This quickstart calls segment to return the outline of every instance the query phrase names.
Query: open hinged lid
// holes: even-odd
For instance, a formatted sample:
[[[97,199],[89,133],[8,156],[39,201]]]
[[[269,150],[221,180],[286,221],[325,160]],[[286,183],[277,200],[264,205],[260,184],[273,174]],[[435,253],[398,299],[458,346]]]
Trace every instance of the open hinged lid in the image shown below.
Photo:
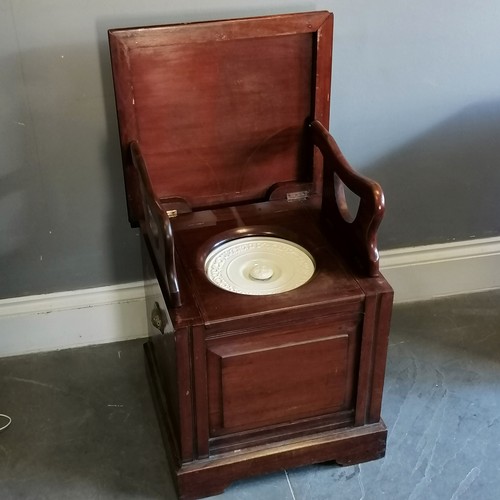
[[[131,164],[129,146],[132,141],[138,142],[147,167],[154,193],[160,200],[183,197],[192,209],[262,200],[274,184],[291,181],[319,183],[321,174],[314,173],[312,148],[306,139],[305,125],[315,118],[328,127],[332,44],[332,14],[326,11],[179,25],[111,30],[109,36],[130,222],[138,222],[140,200],[136,174]]]

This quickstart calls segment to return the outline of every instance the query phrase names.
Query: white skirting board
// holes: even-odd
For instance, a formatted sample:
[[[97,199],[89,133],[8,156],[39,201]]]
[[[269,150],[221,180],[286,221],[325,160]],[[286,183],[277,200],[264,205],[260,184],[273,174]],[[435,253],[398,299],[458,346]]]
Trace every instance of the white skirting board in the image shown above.
[[[145,301],[145,289],[143,281],[127,284],[43,295],[0,300],[0,357],[119,341],[145,337],[147,333],[147,317]],[[381,251],[381,270],[395,290],[395,303],[426,300],[438,297],[489,290],[500,288],[500,237],[410,248]]]
[[[381,252],[381,269],[383,274],[392,286],[395,292],[395,303],[420,301],[447,296],[484,291],[500,288],[500,236],[495,238],[479,239],[449,243],[390,250]]]
[[[1,300],[0,305],[0,357],[44,351],[49,351],[67,348],[126,340],[147,336],[147,327],[144,282],[137,282],[128,284]]]

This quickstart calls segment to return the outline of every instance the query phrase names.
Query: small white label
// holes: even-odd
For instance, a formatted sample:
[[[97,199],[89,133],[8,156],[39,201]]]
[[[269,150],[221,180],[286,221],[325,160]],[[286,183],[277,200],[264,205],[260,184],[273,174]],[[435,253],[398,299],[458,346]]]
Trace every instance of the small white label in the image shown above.
[[[298,192],[287,193],[287,200],[288,202],[299,201],[303,201],[307,199],[310,192],[306,191],[300,191]]]

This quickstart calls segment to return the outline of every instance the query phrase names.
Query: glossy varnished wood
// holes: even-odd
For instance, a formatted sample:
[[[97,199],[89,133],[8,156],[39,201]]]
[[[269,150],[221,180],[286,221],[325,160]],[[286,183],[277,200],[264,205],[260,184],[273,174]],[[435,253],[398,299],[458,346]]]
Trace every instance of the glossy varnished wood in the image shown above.
[[[378,458],[385,453],[386,430],[380,415],[393,291],[379,272],[376,234],[385,209],[381,186],[353,171],[328,131],[333,20],[329,12],[308,13],[158,27],[111,30],[110,43],[130,223],[139,225],[143,236],[145,280],[159,285],[147,300],[153,308],[149,342],[145,345],[148,374],[179,498],[192,499],[219,493],[231,482],[244,477],[324,461],[352,464]],[[246,296],[222,290],[208,280],[203,266],[207,255],[216,245],[235,238],[255,235],[282,237],[306,247],[317,265],[311,281],[293,291],[269,296]],[[343,185],[360,197],[360,207],[354,218],[348,212]]]
[[[331,45],[321,36],[324,30],[326,40],[332,24],[331,15],[325,12],[232,21],[110,31],[110,40],[117,107],[130,218],[134,222],[140,221],[140,196],[136,174],[131,163],[129,144],[139,140],[157,198],[182,197],[192,208],[263,199],[271,186],[282,181],[299,180],[312,180],[312,172],[306,159],[310,154],[310,146],[304,134],[304,125],[315,116],[328,126],[331,52]],[[326,50],[318,51],[318,45],[324,45]]]
[[[314,145],[318,147],[324,159],[324,174],[322,211],[323,219],[329,228],[340,236],[336,240],[336,246],[351,258],[354,265],[359,266],[362,273],[372,276],[377,276],[379,272],[379,256],[377,244],[377,232],[383,217],[385,209],[385,202],[383,192],[378,183],[359,174],[350,166],[333,138],[321,122],[315,120],[309,124]],[[361,198],[357,214],[351,214],[347,205],[344,190],[344,185]]]
[[[156,374],[153,379],[167,401],[176,393],[184,396],[174,401],[183,417],[185,429],[173,438],[167,431],[167,449],[188,449],[174,469],[180,495],[190,495],[182,487],[195,492],[195,486],[183,478],[191,474],[200,481],[194,497],[218,491],[233,479],[258,473],[259,467],[242,468],[233,458],[226,463],[227,454],[235,453],[240,460],[247,461],[255,448],[260,448],[259,464],[277,465],[275,454],[288,463],[283,448],[307,441],[312,443],[301,451],[311,457],[302,463],[312,463],[327,450],[336,450],[327,459],[349,464],[380,457],[384,453],[385,443],[380,411],[392,298],[392,290],[382,277],[364,277],[351,269],[341,253],[336,253],[321,233],[321,211],[311,201],[306,203],[268,202],[229,209],[215,209],[202,214],[186,214],[173,220],[173,231],[178,240],[179,269],[198,311],[196,316],[188,305],[170,309],[173,318],[175,342],[151,341],[148,348]],[[319,263],[317,275],[307,288],[272,297],[258,298],[228,293],[213,286],[202,273],[199,256],[206,250],[202,242],[211,242],[211,235],[231,233],[236,228],[255,231],[263,227],[265,232],[280,226],[291,239],[295,235],[302,243],[306,242]],[[169,392],[162,388],[161,377],[173,370],[165,364],[163,349],[169,349],[176,358],[178,390]],[[345,439],[345,429],[365,428],[354,444]],[[159,411],[162,419],[172,419],[166,405]],[[295,452],[290,451],[290,463],[295,464]],[[196,473],[196,462],[204,469],[203,473]],[[322,434],[321,444],[312,437]],[[376,428],[376,439],[369,433]],[[324,259],[317,258],[324,251]]]
[[[337,325],[310,322],[299,327],[289,324],[266,331],[241,333],[230,338],[225,337],[207,341],[207,359],[210,436],[214,436],[290,422],[320,415],[332,414],[353,408],[353,379],[347,375],[354,372],[353,365],[356,361],[356,352],[358,328],[357,318],[344,318]],[[241,386],[242,380],[246,381],[244,391]],[[268,377],[273,373],[273,383]]]

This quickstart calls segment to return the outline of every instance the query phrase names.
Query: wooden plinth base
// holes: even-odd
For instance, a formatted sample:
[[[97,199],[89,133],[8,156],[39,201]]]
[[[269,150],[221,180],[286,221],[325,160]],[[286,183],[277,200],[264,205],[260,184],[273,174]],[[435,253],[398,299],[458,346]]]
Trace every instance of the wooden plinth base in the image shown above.
[[[172,452],[175,448],[175,439],[164,402],[149,343],[145,343],[145,349],[148,372],[161,429],[175,485],[180,500],[193,500],[220,493],[233,482],[244,478],[312,464],[333,461],[341,465],[349,465],[364,462],[383,457],[385,453],[387,430],[383,421],[373,424],[336,430],[283,441],[264,446],[243,449],[228,453],[221,454],[179,465]]]
[[[385,453],[386,431],[385,425],[381,422],[360,428],[331,432],[310,438],[285,442],[275,446],[262,447],[197,461],[183,466],[175,472],[180,499],[190,500],[221,493],[230,483],[243,478],[332,460],[343,465],[359,463],[382,457]]]

